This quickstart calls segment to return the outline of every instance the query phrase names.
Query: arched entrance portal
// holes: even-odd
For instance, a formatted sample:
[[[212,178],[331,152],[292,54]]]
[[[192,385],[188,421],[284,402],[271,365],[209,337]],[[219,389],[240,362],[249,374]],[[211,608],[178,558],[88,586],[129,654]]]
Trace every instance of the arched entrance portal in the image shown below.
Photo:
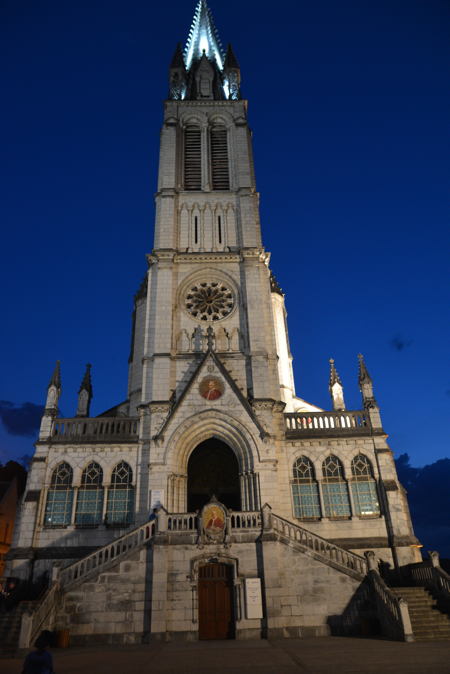
[[[198,445],[191,455],[188,462],[188,481],[187,490],[188,494],[187,501],[188,512],[192,512],[203,507],[213,495],[227,507],[237,511],[241,511],[241,504],[238,461],[233,451],[223,442],[214,438],[210,438]]]

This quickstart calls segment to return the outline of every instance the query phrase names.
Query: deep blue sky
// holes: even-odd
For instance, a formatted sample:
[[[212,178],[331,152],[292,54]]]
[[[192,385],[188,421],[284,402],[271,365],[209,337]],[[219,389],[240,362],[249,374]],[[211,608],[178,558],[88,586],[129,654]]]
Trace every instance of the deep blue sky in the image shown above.
[[[447,294],[448,80],[448,3],[443,0],[332,0],[270,2],[210,0],[222,42],[232,42],[241,65],[244,96],[248,98],[265,246],[272,252],[272,267],[285,292],[298,395],[328,408],[328,357],[335,357],[349,408],[361,407],[356,376],[358,351],[364,352],[394,453],[409,452],[413,465],[424,465],[449,455],[447,425],[449,403]],[[7,425],[0,432],[0,462],[32,451],[33,438],[21,434],[32,428],[33,407],[20,407],[26,402],[42,404],[55,359],[61,359],[63,379],[62,413],[72,416],[85,362],[93,362],[94,415],[125,398],[132,298],[146,269],[145,254],[151,251],[159,135],[168,66],[177,41],[185,41],[195,5],[192,1],[96,0],[3,0],[0,17],[3,67],[1,214],[3,229],[0,267],[2,303],[0,412]]]

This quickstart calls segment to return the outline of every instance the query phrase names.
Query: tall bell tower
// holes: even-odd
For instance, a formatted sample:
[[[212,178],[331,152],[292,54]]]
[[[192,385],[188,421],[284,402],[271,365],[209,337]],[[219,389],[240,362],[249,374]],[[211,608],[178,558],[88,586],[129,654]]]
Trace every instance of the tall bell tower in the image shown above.
[[[132,411],[140,404],[173,399],[180,395],[193,367],[207,347],[206,331],[212,327],[213,346],[246,398],[281,400],[288,404],[294,393],[291,361],[285,326],[284,299],[268,271],[269,255],[262,246],[259,212],[259,196],[256,190],[250,130],[247,119],[247,101],[241,97],[239,65],[230,44],[224,52],[206,0],[199,0],[184,52],[178,44],[170,66],[169,97],[164,106],[164,120],[161,135],[154,243],[153,253],[148,256],[149,267],[147,280],[136,299],[134,334],[130,362],[129,395]]]

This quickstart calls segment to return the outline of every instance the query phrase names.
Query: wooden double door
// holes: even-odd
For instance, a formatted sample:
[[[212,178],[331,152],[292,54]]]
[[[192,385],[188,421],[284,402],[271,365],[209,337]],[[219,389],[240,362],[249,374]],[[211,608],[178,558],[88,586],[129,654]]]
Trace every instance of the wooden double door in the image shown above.
[[[235,627],[233,593],[233,587],[232,566],[216,562],[203,565],[199,569],[198,603],[199,611],[199,639],[203,640],[224,639],[232,639],[235,635]]]

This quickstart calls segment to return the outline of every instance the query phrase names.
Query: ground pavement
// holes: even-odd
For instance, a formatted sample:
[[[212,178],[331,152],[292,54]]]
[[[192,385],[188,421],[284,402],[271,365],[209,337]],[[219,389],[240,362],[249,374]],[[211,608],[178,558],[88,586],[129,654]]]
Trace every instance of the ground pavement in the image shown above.
[[[450,674],[450,642],[430,642],[406,643],[378,640],[325,637],[327,638],[249,641],[177,642],[162,643],[154,642],[146,646],[53,649],[55,670],[57,674],[203,674],[411,674]],[[23,658],[0,660],[0,674],[20,674]]]

